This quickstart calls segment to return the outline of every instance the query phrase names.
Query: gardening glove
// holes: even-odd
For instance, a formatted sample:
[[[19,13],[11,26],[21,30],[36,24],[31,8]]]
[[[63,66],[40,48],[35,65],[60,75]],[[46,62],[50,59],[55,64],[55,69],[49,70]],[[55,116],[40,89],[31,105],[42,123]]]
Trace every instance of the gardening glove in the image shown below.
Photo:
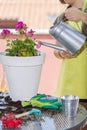
[[[45,108],[48,109],[49,107],[50,109],[58,109],[58,110],[62,110],[62,104],[61,101],[58,101],[58,99],[57,98],[53,98],[52,99],[51,98],[49,99],[49,98],[47,98],[47,96],[45,94],[40,94],[33,97],[29,101],[22,101],[22,105],[24,108],[26,106],[32,105],[33,107],[40,107],[40,108]],[[47,99],[46,99],[47,98]]]

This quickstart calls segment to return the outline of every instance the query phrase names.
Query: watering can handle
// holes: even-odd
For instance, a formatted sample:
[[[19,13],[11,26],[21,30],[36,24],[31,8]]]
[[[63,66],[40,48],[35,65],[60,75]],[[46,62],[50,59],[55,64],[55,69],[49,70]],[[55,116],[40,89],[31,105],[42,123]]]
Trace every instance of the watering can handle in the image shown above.
[[[53,48],[60,51],[66,51],[68,50],[64,47],[56,45],[50,43],[39,41],[40,44],[48,47]]]

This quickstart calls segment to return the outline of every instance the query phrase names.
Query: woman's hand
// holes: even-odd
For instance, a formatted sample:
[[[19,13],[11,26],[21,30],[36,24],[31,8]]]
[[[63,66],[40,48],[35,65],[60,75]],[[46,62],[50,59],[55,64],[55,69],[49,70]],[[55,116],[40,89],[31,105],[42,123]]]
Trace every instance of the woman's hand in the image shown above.
[[[84,18],[84,13],[82,11],[75,7],[71,7],[67,9],[66,8],[65,15],[65,16],[68,20],[73,21],[77,21],[82,20],[83,16]]]
[[[59,51],[55,50],[54,53],[55,56],[60,59],[67,59],[65,58],[69,59],[74,57],[73,56],[69,51]]]

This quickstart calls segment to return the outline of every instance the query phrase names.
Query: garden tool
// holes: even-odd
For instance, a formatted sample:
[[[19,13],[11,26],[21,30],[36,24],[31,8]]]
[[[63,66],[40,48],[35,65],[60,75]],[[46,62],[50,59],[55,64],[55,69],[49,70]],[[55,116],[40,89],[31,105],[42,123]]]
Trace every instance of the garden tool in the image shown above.
[[[19,114],[15,115],[16,118],[19,118],[24,116],[31,115],[33,114],[37,116],[41,116],[41,111],[38,109],[34,108],[29,111]]]
[[[53,44],[40,41],[38,42],[41,44],[45,46],[50,47],[56,49],[60,51],[64,51],[68,50],[72,55],[75,55],[83,46],[87,38],[87,37],[73,28],[64,22],[62,21],[60,21],[60,22],[51,27],[50,26],[49,32],[55,39],[61,43],[61,46],[55,45]]]
[[[22,106],[25,107],[31,105],[34,107],[38,107],[46,109],[53,109],[62,110],[62,105],[61,101],[58,100],[58,98],[49,96],[47,98],[47,95],[43,94],[39,94],[33,97],[28,101],[22,101]]]
[[[7,113],[6,115],[2,116],[1,120],[2,118],[2,126],[6,128],[15,128],[22,124],[22,119],[20,119],[21,117],[34,114],[34,115],[39,116],[41,116],[41,111],[38,109],[33,108],[33,109],[27,112],[26,112],[19,114],[15,115],[12,113]]]

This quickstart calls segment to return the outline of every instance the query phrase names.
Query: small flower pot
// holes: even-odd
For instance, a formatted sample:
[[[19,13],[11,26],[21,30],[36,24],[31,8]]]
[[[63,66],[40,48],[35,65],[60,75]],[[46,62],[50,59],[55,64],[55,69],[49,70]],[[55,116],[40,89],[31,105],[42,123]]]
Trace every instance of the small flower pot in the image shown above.
[[[17,100],[24,101],[29,101],[29,99],[33,96],[37,94],[39,85],[40,78],[43,62],[44,64],[45,57],[45,53],[40,51],[38,56],[24,57],[6,56],[5,53],[1,52],[0,55],[0,62],[2,63],[6,78],[10,96],[11,97],[13,101],[19,101]]]

